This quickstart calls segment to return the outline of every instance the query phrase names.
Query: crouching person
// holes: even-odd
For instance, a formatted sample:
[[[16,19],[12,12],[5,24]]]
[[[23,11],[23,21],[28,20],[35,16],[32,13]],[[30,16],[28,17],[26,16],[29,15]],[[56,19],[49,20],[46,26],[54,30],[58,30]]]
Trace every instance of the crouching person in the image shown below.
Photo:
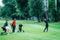
[[[0,33],[3,34],[8,34],[10,30],[10,27],[6,26],[6,28],[2,27],[2,28],[4,32]]]
[[[22,26],[24,25],[20,24],[19,25],[19,26],[18,30],[19,28],[18,32],[24,32],[24,30],[22,30]]]
[[[5,21],[7,22],[5,22],[3,27],[1,27],[4,32],[1,33],[6,33],[7,35],[6,28],[8,25],[8,20]]]
[[[11,28],[7,26],[6,29],[6,33],[9,33],[10,29]]]

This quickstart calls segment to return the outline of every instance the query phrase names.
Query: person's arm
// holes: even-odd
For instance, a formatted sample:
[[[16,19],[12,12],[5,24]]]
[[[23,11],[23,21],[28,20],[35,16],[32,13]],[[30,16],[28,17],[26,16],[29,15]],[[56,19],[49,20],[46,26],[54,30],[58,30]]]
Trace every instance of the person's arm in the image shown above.
[[[9,25],[13,26],[13,22]]]
[[[7,21],[6,26],[8,26],[8,22]]]

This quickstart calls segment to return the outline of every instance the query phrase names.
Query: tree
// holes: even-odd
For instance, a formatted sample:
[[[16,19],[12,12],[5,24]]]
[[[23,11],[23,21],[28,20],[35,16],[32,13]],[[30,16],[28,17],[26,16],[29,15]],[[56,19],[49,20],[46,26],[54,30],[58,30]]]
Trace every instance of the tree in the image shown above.
[[[18,9],[19,9],[21,15],[22,14],[24,14],[20,16],[24,16],[25,19],[29,18],[29,11],[28,0],[16,0]]]
[[[4,18],[10,17],[11,19],[12,15],[12,14],[16,13],[15,2],[14,0],[3,0],[4,6],[2,9],[2,17],[6,17]]]
[[[60,13],[60,0],[49,0],[49,13],[50,11],[49,15],[51,19],[52,17],[52,20],[56,22],[59,21],[60,21],[60,15],[59,17]]]
[[[57,0],[57,9],[58,17],[58,21],[60,21],[60,0]]]
[[[55,1],[53,0],[49,0],[49,17],[52,21],[56,20],[53,18],[55,18],[54,14],[55,6]]]
[[[57,8],[57,0],[55,0],[55,9],[54,14],[55,22],[59,21],[58,20]]]
[[[0,5],[0,16],[1,18],[1,13],[2,7]]]
[[[30,7],[30,9],[32,16],[36,16],[38,18],[38,22],[40,22],[42,15],[42,0],[32,0],[30,4],[31,9]]]

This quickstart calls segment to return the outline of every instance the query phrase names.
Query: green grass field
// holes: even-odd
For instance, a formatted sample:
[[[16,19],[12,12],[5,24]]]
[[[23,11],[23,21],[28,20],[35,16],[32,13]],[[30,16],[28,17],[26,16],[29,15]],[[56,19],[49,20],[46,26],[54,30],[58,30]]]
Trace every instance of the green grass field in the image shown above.
[[[44,26],[45,28],[45,23],[43,22],[39,23],[36,21],[31,21],[21,20],[23,21],[18,20],[17,23],[16,29],[15,33],[13,33],[10,31],[8,35],[0,35],[0,40],[60,40],[60,22],[55,23],[57,22],[53,23],[49,23],[49,31],[47,32],[43,32]],[[18,31],[18,26],[19,24],[23,24],[23,30],[26,32],[19,32],[21,33],[16,32]],[[1,27],[2,27],[5,21],[4,20],[0,20],[0,34],[2,31]],[[12,27],[10,25],[11,21],[9,21],[9,27]]]

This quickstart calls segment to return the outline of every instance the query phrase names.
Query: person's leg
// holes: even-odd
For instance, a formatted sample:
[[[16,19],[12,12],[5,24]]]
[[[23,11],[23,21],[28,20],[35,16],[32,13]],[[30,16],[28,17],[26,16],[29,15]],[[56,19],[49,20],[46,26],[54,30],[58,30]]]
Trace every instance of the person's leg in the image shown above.
[[[2,28],[4,32],[5,34],[6,32],[6,28],[2,27]]]
[[[5,34],[6,32],[6,27],[5,29]]]
[[[48,31],[48,24],[47,27],[46,26],[47,29],[47,33]]]
[[[15,32],[15,25],[13,28],[13,32]]]
[[[44,33],[46,29],[46,28],[45,26]]]
[[[14,31],[14,27],[12,25],[12,33]]]
[[[13,28],[13,33],[14,31],[14,26]]]
[[[44,30],[44,33],[47,29],[48,32],[48,27],[47,22]]]

